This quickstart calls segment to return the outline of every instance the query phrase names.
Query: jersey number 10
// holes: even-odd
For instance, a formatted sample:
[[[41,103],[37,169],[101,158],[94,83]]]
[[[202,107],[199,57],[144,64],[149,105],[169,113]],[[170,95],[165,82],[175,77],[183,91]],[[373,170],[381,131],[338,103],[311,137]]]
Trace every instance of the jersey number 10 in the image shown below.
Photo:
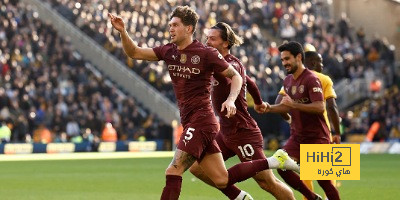
[[[250,145],[252,144],[246,144],[243,146],[238,146],[238,149],[241,151],[242,155],[243,158],[250,157],[252,157],[254,154],[254,150],[252,146]]]

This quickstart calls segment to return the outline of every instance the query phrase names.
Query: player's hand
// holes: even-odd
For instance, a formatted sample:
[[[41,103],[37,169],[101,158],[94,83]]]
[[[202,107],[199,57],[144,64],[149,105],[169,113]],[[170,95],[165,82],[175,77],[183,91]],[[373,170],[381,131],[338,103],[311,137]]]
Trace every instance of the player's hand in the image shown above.
[[[294,108],[294,102],[288,95],[284,95],[286,96],[283,96],[281,103],[282,104],[287,106],[291,108]]]
[[[265,112],[267,108],[267,103],[263,102],[263,103],[259,105],[255,104],[254,107],[254,108],[256,112],[261,114]]]
[[[266,113],[270,112],[271,105],[267,102],[263,102],[265,109],[264,107],[264,112],[262,113]]]
[[[228,119],[229,118],[234,115],[236,114],[236,107],[234,103],[234,101],[233,101],[228,98],[222,105],[221,110],[222,113],[225,109],[226,107],[227,114],[225,115]]]
[[[125,24],[121,17],[113,15],[114,14],[108,13],[108,17],[110,18],[111,23],[114,28],[120,32],[126,31],[125,30]]]
[[[332,140],[334,144],[340,144],[341,142],[341,136],[336,134],[332,135]]]

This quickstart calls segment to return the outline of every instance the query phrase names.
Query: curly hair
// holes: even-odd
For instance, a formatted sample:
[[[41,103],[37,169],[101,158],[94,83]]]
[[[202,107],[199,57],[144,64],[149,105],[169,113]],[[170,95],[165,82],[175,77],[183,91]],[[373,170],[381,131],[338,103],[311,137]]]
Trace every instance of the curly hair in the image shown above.
[[[188,6],[177,6],[172,12],[170,16],[170,21],[173,17],[177,17],[180,18],[182,22],[185,26],[189,26],[189,25],[193,26],[193,33],[195,32],[196,26],[199,19],[199,17],[197,13],[193,9]]]

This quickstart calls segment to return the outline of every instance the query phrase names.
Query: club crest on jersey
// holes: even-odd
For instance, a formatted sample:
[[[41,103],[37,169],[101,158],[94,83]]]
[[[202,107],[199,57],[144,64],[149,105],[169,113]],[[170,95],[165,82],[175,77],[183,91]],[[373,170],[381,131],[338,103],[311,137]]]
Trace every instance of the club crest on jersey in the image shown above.
[[[296,94],[297,90],[297,87],[296,86],[292,86],[291,91],[292,95]]]
[[[194,55],[191,59],[192,64],[198,64],[200,61],[200,57],[198,55]]]
[[[223,57],[219,52],[218,57],[219,59],[223,59]]]
[[[304,93],[304,85],[300,85],[299,88],[299,93]]]
[[[186,63],[187,59],[187,58],[186,54],[181,54],[180,57],[180,61],[182,64]]]

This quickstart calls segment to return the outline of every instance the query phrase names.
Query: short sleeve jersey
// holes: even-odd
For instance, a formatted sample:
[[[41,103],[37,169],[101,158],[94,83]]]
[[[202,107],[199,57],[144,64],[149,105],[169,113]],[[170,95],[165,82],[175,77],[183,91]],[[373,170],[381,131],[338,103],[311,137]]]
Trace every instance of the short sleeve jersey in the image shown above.
[[[183,50],[178,50],[177,46],[172,43],[153,48],[154,51],[159,60],[164,60],[167,64],[172,83],[177,100],[180,112],[181,122],[184,126],[189,122],[194,123],[195,118],[199,116],[207,116],[211,119],[215,118],[212,110],[210,94],[211,90],[211,77],[214,72],[221,72],[228,68],[229,64],[223,59],[223,57],[216,49],[204,46],[201,42],[195,40]]]
[[[250,115],[247,110],[246,91],[246,70],[242,63],[241,63],[239,59],[232,55],[229,54],[225,56],[225,60],[229,63],[238,71],[241,76],[243,83],[241,90],[235,102],[235,105],[237,109],[236,114],[232,117],[228,118],[225,116],[227,111],[221,112],[221,107],[224,101],[226,100],[230,93],[231,79],[225,77],[221,74],[218,73],[214,74],[213,86],[212,95],[212,100],[215,111],[220,118],[220,124],[222,133],[226,135],[233,132],[239,128],[246,129],[259,129],[254,119]]]
[[[333,87],[333,82],[329,76],[323,74],[312,70],[312,71],[318,78],[320,80],[323,92],[324,100],[325,101],[330,98],[337,98],[337,96]],[[327,110],[325,109],[323,114],[329,130],[330,130],[330,124],[327,113]],[[285,93],[284,89],[282,87],[279,93],[279,94],[284,95]]]
[[[306,68],[299,77],[295,80],[291,74],[287,76],[284,81],[284,86],[285,93],[289,95],[295,102],[305,104],[309,104],[316,101],[324,101],[323,93],[320,81],[316,76],[316,75]],[[298,136],[310,139],[318,138],[318,139],[322,138],[330,140],[328,127],[322,114],[318,114],[300,111],[296,109],[291,109],[290,113],[292,117],[291,133],[295,136]]]

